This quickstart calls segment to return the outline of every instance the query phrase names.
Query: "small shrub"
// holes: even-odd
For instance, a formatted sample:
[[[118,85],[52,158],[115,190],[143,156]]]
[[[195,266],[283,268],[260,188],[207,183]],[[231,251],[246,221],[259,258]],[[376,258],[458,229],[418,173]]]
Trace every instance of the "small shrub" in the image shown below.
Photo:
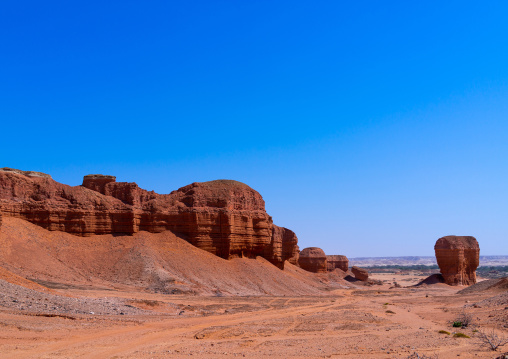
[[[450,335],[451,333],[447,331],[443,330],[440,330],[439,333],[442,334]]]
[[[493,328],[489,331],[483,330],[479,330],[477,335],[481,342],[489,347],[492,351],[496,351],[498,348],[507,344],[508,344],[508,339],[502,335],[497,334],[494,330]]]
[[[390,314],[394,314],[396,313],[390,310],[387,310],[386,313]]]
[[[458,321],[454,321],[453,323],[453,327],[457,327],[461,328],[462,326],[462,322]]]
[[[470,338],[469,336],[463,333],[458,332],[456,333],[452,336],[459,338]]]
[[[467,313],[464,309],[463,312],[454,320],[453,325],[455,327],[460,327],[465,328],[472,324],[473,316],[469,313]],[[460,322],[460,326],[458,325]]]

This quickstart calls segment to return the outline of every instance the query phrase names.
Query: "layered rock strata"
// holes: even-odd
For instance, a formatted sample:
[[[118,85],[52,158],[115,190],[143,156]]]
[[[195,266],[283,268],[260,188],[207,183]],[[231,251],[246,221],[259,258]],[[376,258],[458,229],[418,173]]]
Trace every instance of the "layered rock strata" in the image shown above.
[[[302,250],[299,254],[298,264],[301,268],[310,272],[319,273],[327,273],[327,257],[322,249],[315,247],[309,247]]]
[[[367,270],[366,269],[355,266],[353,266],[352,269],[352,273],[354,274],[355,278],[361,281],[367,281],[369,276],[369,274]]]
[[[453,285],[471,285],[476,283],[476,270],[479,264],[479,257],[480,249],[477,240],[471,236],[445,236],[437,240],[434,247],[437,262],[446,284]]]
[[[347,272],[349,267],[349,261],[347,257],[343,255],[327,255],[327,269],[328,271],[332,271],[338,268],[345,272]]]
[[[291,230],[274,225],[270,216],[266,213],[264,201],[260,194],[245,184],[230,180],[219,180],[188,185],[168,194],[162,195],[139,188],[135,183],[117,182],[115,176],[85,175],[82,186],[73,187],[56,182],[49,176],[33,176],[17,170],[0,170],[0,212],[7,216],[22,218],[49,230],[66,232],[84,237],[96,234],[131,234],[141,231],[156,233],[169,230],[196,246],[223,258],[262,256],[281,269],[286,259],[295,264],[298,260],[297,236]]]

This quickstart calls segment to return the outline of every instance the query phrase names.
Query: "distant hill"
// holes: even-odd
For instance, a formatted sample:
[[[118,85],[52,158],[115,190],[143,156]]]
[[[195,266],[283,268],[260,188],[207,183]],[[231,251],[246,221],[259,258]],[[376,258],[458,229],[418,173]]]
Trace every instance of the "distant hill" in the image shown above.
[[[350,261],[349,266],[371,267],[377,266],[398,265],[403,266],[422,265],[429,266],[438,265],[434,256],[403,256],[401,257],[365,257],[349,258]],[[485,266],[504,266],[508,265],[508,255],[506,256],[480,256],[480,267]]]

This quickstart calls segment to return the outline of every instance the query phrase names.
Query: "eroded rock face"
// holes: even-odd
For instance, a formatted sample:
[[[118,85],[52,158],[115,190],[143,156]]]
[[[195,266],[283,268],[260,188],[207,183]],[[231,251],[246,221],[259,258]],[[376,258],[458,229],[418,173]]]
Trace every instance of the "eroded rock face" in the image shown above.
[[[345,272],[349,271],[348,270],[349,261],[347,257],[343,255],[327,255],[327,269],[328,271],[332,271],[336,269],[336,268],[340,269]]]
[[[288,229],[274,225],[270,216],[266,213],[264,201],[260,194],[245,184],[236,181],[222,180],[191,184],[165,195],[139,188],[135,183],[117,182],[115,176],[97,175],[85,175],[82,186],[71,187],[54,181],[48,176],[28,176],[22,171],[0,171],[0,212],[7,216],[22,218],[49,230],[59,230],[81,236],[89,236],[93,234],[132,234],[142,230],[155,233],[169,230],[196,246],[226,259],[243,256],[248,257],[262,256],[282,269],[286,259],[295,264],[298,260],[297,236]]]
[[[327,258],[323,250],[319,248],[315,247],[309,247],[304,249],[299,253],[299,257],[298,262],[301,268],[308,271],[316,273],[326,273],[327,269]]]
[[[355,266],[353,266],[351,270],[355,277],[357,279],[361,281],[367,281],[369,276],[369,274],[367,270],[366,269]]]
[[[479,257],[480,249],[477,240],[471,236],[446,236],[437,240],[434,248],[437,261],[446,284],[453,285],[471,285],[476,283],[476,270],[479,264]]]
[[[281,264],[285,260],[294,265],[298,265],[299,253],[298,240],[296,234],[292,231],[286,228],[273,225],[272,228],[272,244],[268,247],[268,252],[265,257],[269,258],[272,263],[282,268]]]

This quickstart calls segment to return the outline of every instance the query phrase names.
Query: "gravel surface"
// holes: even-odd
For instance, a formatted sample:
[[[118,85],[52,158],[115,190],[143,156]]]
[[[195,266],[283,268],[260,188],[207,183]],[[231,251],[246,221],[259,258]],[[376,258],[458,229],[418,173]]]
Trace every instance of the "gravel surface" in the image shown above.
[[[464,289],[458,292],[457,294],[468,294],[485,291],[486,290],[508,290],[508,278],[506,277],[501,278],[491,279],[479,282]]]
[[[62,315],[84,314],[107,315],[128,315],[153,314],[153,312],[137,308],[127,304],[127,300],[122,298],[113,298],[109,297],[105,298],[72,297],[62,296],[40,292],[10,283],[0,279],[0,307],[29,312]]]

